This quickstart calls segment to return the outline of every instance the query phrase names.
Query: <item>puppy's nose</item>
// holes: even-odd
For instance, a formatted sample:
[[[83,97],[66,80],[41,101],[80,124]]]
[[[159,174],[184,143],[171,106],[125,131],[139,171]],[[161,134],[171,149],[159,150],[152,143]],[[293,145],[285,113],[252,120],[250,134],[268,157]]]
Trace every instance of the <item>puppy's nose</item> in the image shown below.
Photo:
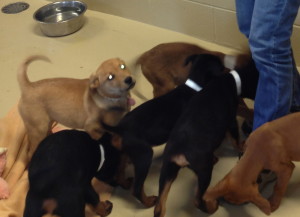
[[[133,80],[131,76],[127,76],[129,77],[126,77],[124,81],[127,85],[131,85],[133,82]]]

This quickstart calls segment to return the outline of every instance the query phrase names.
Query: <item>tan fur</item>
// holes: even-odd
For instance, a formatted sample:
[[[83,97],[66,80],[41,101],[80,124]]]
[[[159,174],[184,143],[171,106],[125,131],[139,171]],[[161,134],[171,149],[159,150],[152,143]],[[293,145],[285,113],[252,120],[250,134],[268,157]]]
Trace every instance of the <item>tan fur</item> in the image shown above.
[[[203,198],[206,202],[207,207],[209,212],[212,213],[217,210],[218,207],[216,199],[222,197],[231,202],[236,204],[240,204],[248,201],[253,203],[261,209],[264,213],[268,215],[279,207],[281,200],[285,193],[290,178],[295,167],[292,161],[300,161],[300,113],[294,113],[265,124],[252,133],[246,142],[246,149],[244,155],[233,169],[215,186],[208,189]],[[264,169],[271,170],[276,174],[277,178],[273,193],[269,199],[267,200],[261,196],[258,189],[258,185],[256,181],[260,172]]]
[[[27,75],[27,68],[30,63],[35,60],[45,60],[49,62],[47,57],[35,55],[26,59],[21,65],[17,76],[21,91],[21,98],[19,104],[19,110],[27,130],[30,144],[29,157],[31,157],[37,146],[50,132],[50,128],[54,121],[71,128],[84,129],[95,139],[99,139],[102,135],[103,131],[100,120],[110,125],[116,125],[123,116],[129,110],[128,101],[128,91],[134,84],[134,82],[130,85],[124,82],[126,78],[131,77],[131,74],[126,68],[121,70],[120,65],[125,63],[121,60],[117,58],[104,61],[94,73],[87,79],[59,78],[46,79],[33,82],[30,82]],[[110,75],[114,75],[114,79],[109,80]]]

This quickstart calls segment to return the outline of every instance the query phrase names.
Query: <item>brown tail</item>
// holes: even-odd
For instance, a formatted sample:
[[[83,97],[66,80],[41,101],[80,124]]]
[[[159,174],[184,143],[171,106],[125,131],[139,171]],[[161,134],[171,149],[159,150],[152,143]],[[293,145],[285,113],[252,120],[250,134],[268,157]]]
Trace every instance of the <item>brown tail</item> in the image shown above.
[[[27,71],[28,65],[32,62],[36,60],[43,60],[49,62],[51,62],[49,58],[45,56],[39,55],[33,55],[35,56],[31,56],[24,60],[24,61],[20,66],[19,70],[17,74],[17,77],[21,91],[26,88],[30,86],[31,83],[27,75]]]

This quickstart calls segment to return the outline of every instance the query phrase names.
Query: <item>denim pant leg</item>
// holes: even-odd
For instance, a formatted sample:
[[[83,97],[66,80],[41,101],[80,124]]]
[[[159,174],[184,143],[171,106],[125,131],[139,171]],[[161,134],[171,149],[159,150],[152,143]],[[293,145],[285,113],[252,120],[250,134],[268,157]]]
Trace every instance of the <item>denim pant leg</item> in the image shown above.
[[[293,54],[292,56],[293,66],[293,76],[294,74],[293,81],[293,97],[291,110],[298,111],[299,111],[300,107],[300,76],[298,71],[297,68],[294,58]]]
[[[255,0],[235,0],[236,6],[236,10],[237,20],[240,32],[244,34],[247,38],[249,38],[251,23],[251,19],[252,17]]]
[[[294,70],[293,63],[290,38],[292,33],[292,27],[298,11],[300,0],[255,0],[251,23],[249,38],[249,43],[253,58],[260,75],[254,107],[254,121],[253,130],[266,122],[276,119],[289,113],[290,108],[292,104],[293,88],[294,84],[293,79],[294,76],[293,71]]]

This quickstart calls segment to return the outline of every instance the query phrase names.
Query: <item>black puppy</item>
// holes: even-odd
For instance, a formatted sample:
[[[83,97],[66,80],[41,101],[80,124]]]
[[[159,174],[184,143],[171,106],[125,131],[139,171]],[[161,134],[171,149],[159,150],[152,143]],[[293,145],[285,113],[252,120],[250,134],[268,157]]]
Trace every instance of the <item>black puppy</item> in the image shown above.
[[[100,202],[98,195],[93,188],[91,184],[91,180],[95,175],[102,181],[110,183],[113,179],[119,163],[121,153],[111,146],[111,134],[106,134],[98,141],[93,140],[86,132],[73,130],[63,130],[47,137],[41,142],[33,156],[28,169],[29,183],[29,190],[26,199],[24,217],[40,217],[47,213],[51,213],[63,217],[85,217],[85,204],[87,203],[93,206],[96,213],[102,216],[106,216],[112,211],[112,203],[108,201]]]
[[[198,190],[195,203],[197,207],[206,212],[206,209],[202,197],[208,186],[211,180],[211,176],[214,163],[214,151],[219,147],[223,140],[227,131],[230,131],[238,139],[238,127],[236,117],[237,108],[239,99],[238,96],[254,99],[259,76],[253,60],[244,68],[221,75],[213,81],[204,89],[193,97],[189,102],[186,109],[178,120],[172,131],[164,151],[163,158],[163,164],[160,175],[159,186],[159,196],[154,213],[154,217],[164,217],[166,210],[166,204],[167,196],[173,182],[176,178],[178,172],[181,167],[187,166],[194,171],[198,179]]]
[[[120,136],[122,149],[129,157],[134,166],[135,178],[134,180],[133,195],[147,207],[151,207],[155,204],[157,197],[155,196],[146,197],[144,190],[144,182],[148,173],[152,160],[153,152],[152,147],[166,143],[170,133],[179,116],[185,108],[190,98],[203,88],[215,77],[222,73],[223,73],[224,67],[219,58],[215,56],[207,54],[203,54],[199,55],[193,55],[186,60],[186,64],[192,62],[190,74],[186,83],[179,86],[170,92],[164,95],[148,101],[144,103],[125,115],[125,116],[116,127],[111,127],[104,124],[102,125],[108,130],[116,133]]]

